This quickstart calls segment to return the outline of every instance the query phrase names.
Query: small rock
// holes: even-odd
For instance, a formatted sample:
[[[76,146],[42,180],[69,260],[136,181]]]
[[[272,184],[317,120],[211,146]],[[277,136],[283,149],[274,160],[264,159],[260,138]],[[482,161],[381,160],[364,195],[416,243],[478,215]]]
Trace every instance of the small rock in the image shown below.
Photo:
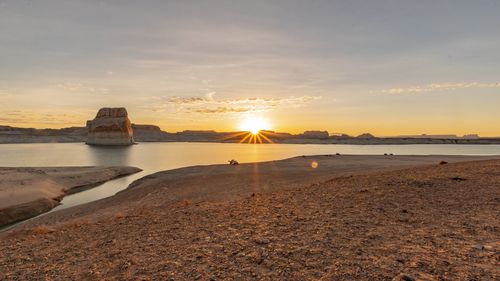
[[[415,281],[416,279],[408,275],[405,275],[405,274],[401,276],[401,280],[406,281]]]
[[[472,248],[479,250],[483,250],[483,248],[484,250],[483,245],[473,245]]]
[[[487,245],[483,245],[483,249],[485,250],[492,251],[494,250],[492,246]]]
[[[401,222],[408,222],[410,218],[410,217],[408,213],[402,213],[401,215],[400,213],[399,220]]]
[[[263,262],[263,258],[262,257],[259,253],[254,251],[255,252],[252,252],[246,255],[247,258],[254,262],[258,264],[261,264]]]
[[[493,250],[493,247],[488,245],[475,245],[471,247],[478,250],[482,250],[480,251],[484,250],[491,251]]]
[[[259,239],[255,239],[255,243],[256,243],[260,245],[265,245],[270,243],[270,240],[266,239],[258,238]]]

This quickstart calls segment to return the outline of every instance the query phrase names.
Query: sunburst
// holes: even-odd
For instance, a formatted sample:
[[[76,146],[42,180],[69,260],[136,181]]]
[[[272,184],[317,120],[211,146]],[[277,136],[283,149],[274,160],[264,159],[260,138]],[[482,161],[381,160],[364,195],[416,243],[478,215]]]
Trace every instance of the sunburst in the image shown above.
[[[259,143],[261,144],[265,142],[272,143],[272,142],[268,136],[266,136],[266,133],[270,133],[269,131],[265,131],[270,129],[270,125],[267,120],[259,116],[248,116],[247,118],[241,121],[240,128],[243,131],[242,136],[243,136],[239,143],[251,143],[255,144]]]
[[[269,122],[265,119],[261,117],[248,117],[240,122],[240,127],[241,131],[232,134],[225,137],[224,141],[238,140],[239,143],[259,144],[268,143],[273,143],[271,138],[274,132],[269,130],[270,128]]]
[[[258,135],[260,131],[266,130],[270,130],[270,125],[268,121],[264,118],[259,116],[247,116],[246,118],[241,121],[240,126],[241,131],[245,131],[250,132],[254,135]]]
[[[269,143],[273,143],[273,141],[265,134],[272,134],[272,132],[268,131],[259,131],[255,133],[254,133],[250,131],[248,132],[244,132],[243,137],[239,142],[240,143],[245,143],[256,144],[261,144],[265,142]]]

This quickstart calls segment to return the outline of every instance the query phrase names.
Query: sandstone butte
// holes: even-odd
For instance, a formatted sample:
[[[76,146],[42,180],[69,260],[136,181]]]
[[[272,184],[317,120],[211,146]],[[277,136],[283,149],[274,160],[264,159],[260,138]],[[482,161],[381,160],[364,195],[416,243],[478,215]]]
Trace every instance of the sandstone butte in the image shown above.
[[[101,108],[94,119],[87,121],[87,126],[88,134],[86,143],[90,145],[130,145],[134,144],[133,131],[130,119],[128,118],[128,114],[126,109],[122,107],[118,108]]]

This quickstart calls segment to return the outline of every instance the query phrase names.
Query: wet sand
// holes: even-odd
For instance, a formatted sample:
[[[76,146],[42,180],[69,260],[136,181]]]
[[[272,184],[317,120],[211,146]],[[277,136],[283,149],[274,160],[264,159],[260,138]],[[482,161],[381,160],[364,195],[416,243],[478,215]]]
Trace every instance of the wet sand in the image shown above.
[[[310,156],[278,161],[233,166],[221,165],[192,167],[158,173],[136,181],[127,189],[112,197],[50,214],[21,225],[0,235],[0,247],[5,250],[0,259],[4,269],[0,274],[0,279],[61,278],[99,280],[147,279],[200,280],[384,280],[412,278],[426,280],[494,280],[498,278],[500,215],[500,160],[487,160],[493,158],[450,156]],[[439,166],[440,161],[450,162]]]

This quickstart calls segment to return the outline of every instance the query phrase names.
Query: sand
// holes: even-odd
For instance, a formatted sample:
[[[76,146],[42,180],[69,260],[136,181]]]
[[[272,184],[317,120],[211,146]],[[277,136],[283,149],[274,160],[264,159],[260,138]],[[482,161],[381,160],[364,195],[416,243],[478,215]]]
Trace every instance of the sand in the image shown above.
[[[88,188],[112,179],[138,172],[140,169],[129,167],[51,167],[29,168],[20,167],[18,168],[0,168],[0,226],[33,217],[44,212],[48,211],[58,205],[60,200],[68,193],[74,192],[77,189],[81,189]]]
[[[277,161],[242,164],[234,166],[226,165],[218,165],[196,166],[166,171],[153,174],[140,179],[133,183],[124,191],[120,192],[114,196],[68,209],[63,212],[54,212],[32,222],[28,227],[35,225],[70,220],[74,218],[82,219],[108,215],[128,209],[143,206],[150,206],[167,205],[171,202],[177,202],[183,200],[189,200],[194,202],[206,200],[226,200],[244,198],[253,193],[272,192],[281,190],[294,189],[328,180],[334,177],[400,169],[406,167],[413,167],[421,165],[435,164],[441,161],[453,162],[489,159],[493,157],[457,156],[404,156],[322,155],[320,156],[303,156]],[[317,169],[311,167],[312,161],[318,163]]]
[[[158,173],[141,179],[115,196],[41,217],[1,234],[0,279],[59,279],[114,280],[134,279],[171,280],[491,280],[499,280],[500,212],[500,160],[471,161],[489,158],[431,156],[313,156],[257,164],[200,166]],[[318,163],[317,169],[310,166],[313,160]],[[438,165],[443,159],[450,164]]]

